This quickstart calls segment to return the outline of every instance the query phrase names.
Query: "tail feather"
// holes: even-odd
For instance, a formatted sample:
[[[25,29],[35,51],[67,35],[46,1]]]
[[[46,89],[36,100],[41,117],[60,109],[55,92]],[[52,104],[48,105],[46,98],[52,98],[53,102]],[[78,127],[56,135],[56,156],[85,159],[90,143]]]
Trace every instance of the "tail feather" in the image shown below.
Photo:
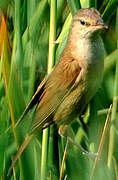
[[[33,137],[35,135],[30,134],[32,135],[27,135],[19,148],[16,154],[13,158],[10,168],[9,168],[7,176],[9,176],[18,159],[19,159],[22,153],[29,143]]]

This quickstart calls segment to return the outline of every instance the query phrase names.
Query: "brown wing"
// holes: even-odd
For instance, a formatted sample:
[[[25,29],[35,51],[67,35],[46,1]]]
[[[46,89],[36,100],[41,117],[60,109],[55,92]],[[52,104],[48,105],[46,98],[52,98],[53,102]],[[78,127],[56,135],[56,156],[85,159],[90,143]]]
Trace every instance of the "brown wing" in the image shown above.
[[[57,108],[63,100],[65,95],[69,92],[71,88],[74,84],[81,70],[81,69],[77,60],[70,58],[70,61],[68,58],[67,62],[65,58],[65,61],[61,60],[59,62],[55,67],[47,80],[44,88],[40,98],[40,101],[37,108],[35,118],[33,123],[31,132],[32,132],[42,127],[46,124],[48,120],[47,119]]]

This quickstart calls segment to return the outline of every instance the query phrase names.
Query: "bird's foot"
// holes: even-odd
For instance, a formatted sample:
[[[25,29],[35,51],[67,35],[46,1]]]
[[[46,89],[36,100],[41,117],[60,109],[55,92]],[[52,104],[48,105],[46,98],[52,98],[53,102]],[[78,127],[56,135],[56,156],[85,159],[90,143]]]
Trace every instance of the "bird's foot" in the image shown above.
[[[74,141],[74,133],[71,127],[67,125],[61,125],[58,131],[59,135],[67,139],[68,141],[69,142],[73,144],[75,146],[81,150],[82,154],[86,155],[91,158],[96,158],[96,156],[100,155],[97,153],[90,152],[86,150],[79,144]]]

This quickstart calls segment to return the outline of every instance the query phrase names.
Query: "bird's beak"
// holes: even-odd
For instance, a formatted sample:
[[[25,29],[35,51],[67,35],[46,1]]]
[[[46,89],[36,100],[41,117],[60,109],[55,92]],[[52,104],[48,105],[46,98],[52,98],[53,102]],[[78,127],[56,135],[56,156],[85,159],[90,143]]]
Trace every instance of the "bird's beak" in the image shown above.
[[[104,22],[100,22],[95,26],[99,29],[108,29],[108,27]]]

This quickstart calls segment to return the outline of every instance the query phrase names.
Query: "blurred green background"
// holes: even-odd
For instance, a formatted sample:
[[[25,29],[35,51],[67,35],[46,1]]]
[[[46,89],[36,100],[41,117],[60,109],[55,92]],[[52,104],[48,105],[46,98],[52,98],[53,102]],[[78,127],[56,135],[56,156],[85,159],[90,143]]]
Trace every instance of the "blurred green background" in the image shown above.
[[[118,42],[118,0],[0,0],[0,179],[5,180],[9,179],[14,180],[20,179],[21,180],[59,180],[118,180],[118,108],[117,104],[118,100]],[[48,128],[39,134],[28,146],[15,166],[11,175],[7,178],[7,173],[12,159],[29,128],[32,120],[35,108],[31,110],[16,129],[13,128],[15,123],[19,118],[30,100],[37,87],[45,76],[51,69],[62,52],[65,45],[73,13],[74,14],[79,8],[87,8],[90,7],[96,7],[102,15],[105,23],[110,27],[107,32],[102,34],[104,43],[106,56],[104,60],[105,64],[103,82],[100,89],[91,101],[86,112],[83,117],[87,131],[79,123],[75,122],[71,125],[74,132],[74,139],[76,143],[81,144],[83,148],[90,152],[89,154],[85,154],[77,147],[58,135],[57,129],[55,125]],[[96,154],[93,154],[98,152],[98,156],[94,155]]]

